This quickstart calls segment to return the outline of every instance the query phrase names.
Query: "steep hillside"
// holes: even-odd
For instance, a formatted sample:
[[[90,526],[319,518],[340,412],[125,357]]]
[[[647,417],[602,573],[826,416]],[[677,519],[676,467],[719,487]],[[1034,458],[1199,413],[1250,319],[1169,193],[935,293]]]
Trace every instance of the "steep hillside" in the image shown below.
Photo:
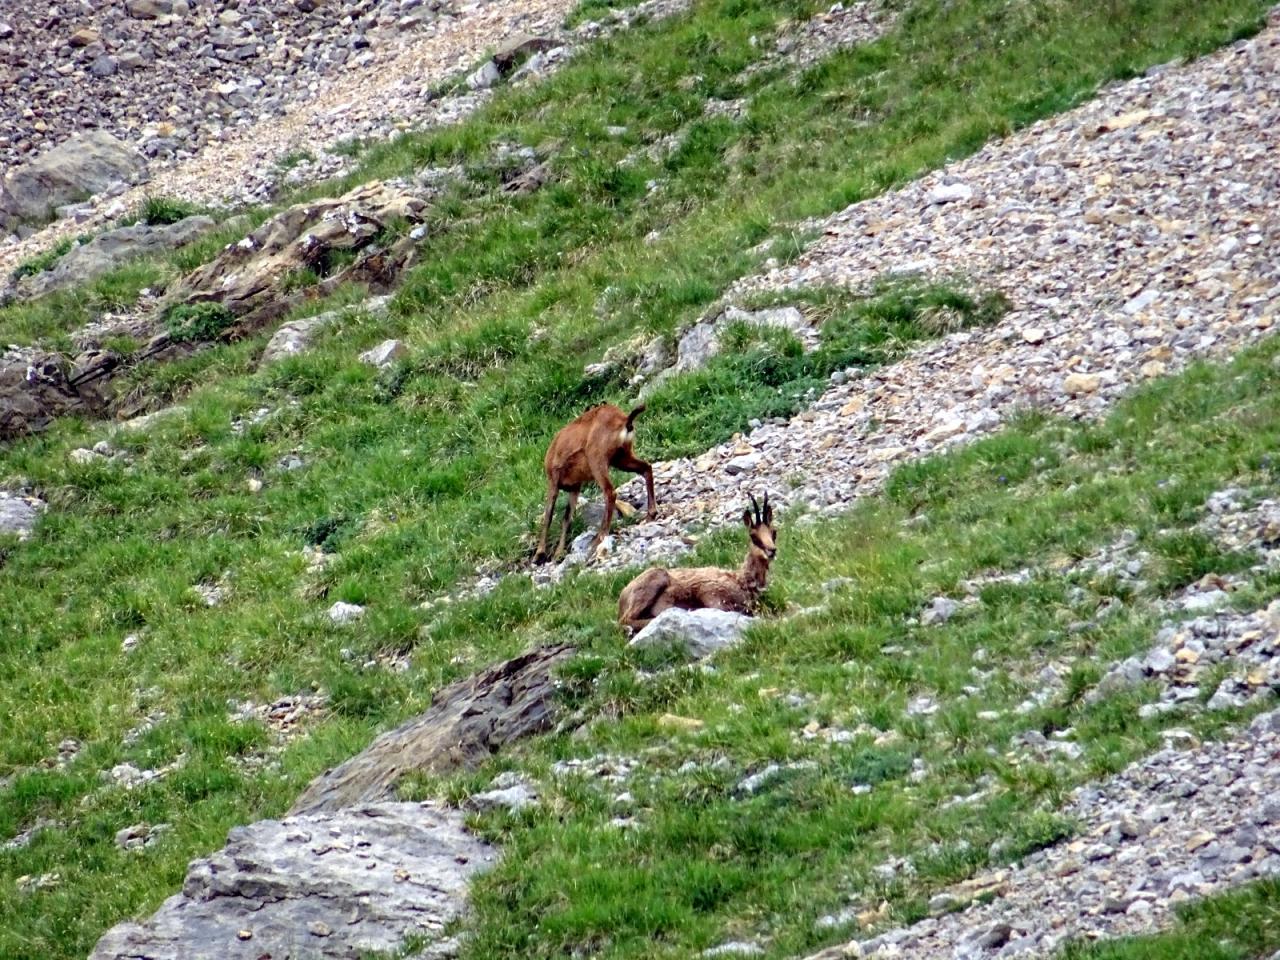
[[[1268,957],[1278,950],[1280,659],[1276,271],[1280,25],[1257,0],[1109,3],[905,0],[832,6],[722,2],[458,7],[402,24],[416,5],[357,5],[389,49],[354,73],[328,69],[315,97],[243,106],[244,128],[148,167],[149,184],[96,200],[7,248],[12,300],[0,310],[2,424],[22,423],[0,450],[0,957],[189,956],[188,935],[211,955],[550,957]],[[597,556],[587,554],[592,506],[567,561],[531,566],[549,437],[589,404],[641,397],[636,452],[656,461],[659,519],[625,518]],[[779,509],[779,552],[759,616],[710,659],[675,646],[633,647],[615,621],[618,589],[647,562],[739,563],[746,497],[767,492]],[[317,802],[375,736],[425,712],[431,769],[396,770],[356,807]],[[193,234],[87,273],[124,218],[148,236],[176,220]],[[294,5],[321,22],[297,31],[298,70],[333,61],[334,12]],[[82,390],[85,370],[104,370],[94,389],[38,416],[19,409],[42,389]],[[537,682],[497,662],[539,647]],[[301,799],[307,819],[273,823]],[[216,29],[242,30],[251,4]]]

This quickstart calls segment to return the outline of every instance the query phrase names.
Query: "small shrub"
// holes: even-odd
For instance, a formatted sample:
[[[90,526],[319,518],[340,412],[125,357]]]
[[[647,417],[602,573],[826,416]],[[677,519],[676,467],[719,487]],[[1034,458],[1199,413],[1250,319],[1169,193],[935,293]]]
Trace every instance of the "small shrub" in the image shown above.
[[[145,198],[133,217],[128,220],[125,225],[141,222],[151,225],[166,225],[174,223],[201,212],[201,208],[189,202],[177,198],[161,196],[150,196]]]
[[[198,303],[174,306],[165,313],[165,324],[170,336],[176,341],[185,342],[205,341],[214,339],[234,321],[235,317],[225,306],[215,303]]]
[[[349,535],[356,531],[356,519],[342,515],[321,517],[305,527],[302,531],[303,538],[306,543],[327,552],[336,552]]]

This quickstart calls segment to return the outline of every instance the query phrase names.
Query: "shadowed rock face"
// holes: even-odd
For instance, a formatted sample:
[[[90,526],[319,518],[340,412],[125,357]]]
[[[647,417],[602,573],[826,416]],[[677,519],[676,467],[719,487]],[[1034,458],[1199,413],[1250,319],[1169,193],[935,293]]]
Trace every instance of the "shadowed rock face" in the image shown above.
[[[109,356],[82,357],[73,366],[58,355],[42,351],[31,351],[14,357],[0,357],[0,441],[46,429],[57,417],[70,412],[95,414],[103,409],[103,397],[86,383],[94,378],[92,372],[113,362]]]
[[[377,738],[366,750],[315,780],[291,808],[290,814],[313,814],[389,797],[402,774],[418,769],[439,772],[477,765],[506,743],[544,731],[556,720],[554,670],[572,655],[573,647],[558,645],[539,648],[441,689],[427,713]]]
[[[424,804],[392,802],[349,809],[336,814],[263,821],[231,831],[226,848],[191,864],[181,893],[169,898],[147,922],[118,924],[99,941],[89,960],[231,960],[353,958],[365,952],[395,950],[408,935],[441,936],[444,926],[462,911],[469,875],[493,863],[494,848],[464,831],[461,814]]]
[[[442,939],[445,925],[464,910],[469,876],[494,862],[494,848],[465,832],[462,813],[433,805],[387,801],[401,775],[417,768],[438,771],[476,764],[504,744],[547,729],[556,719],[554,670],[572,655],[573,647],[558,645],[536,649],[442,689],[427,713],[376,739],[365,751],[314,781],[283,821],[266,820],[230,831],[226,848],[191,864],[181,893],[169,898],[148,921],[120,923],[101,938],[89,960],[349,960],[367,952],[395,950],[411,935]]]

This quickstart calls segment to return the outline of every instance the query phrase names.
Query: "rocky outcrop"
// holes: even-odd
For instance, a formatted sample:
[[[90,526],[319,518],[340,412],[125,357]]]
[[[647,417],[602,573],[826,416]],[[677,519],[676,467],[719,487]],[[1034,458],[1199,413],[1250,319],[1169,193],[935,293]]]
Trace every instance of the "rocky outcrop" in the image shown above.
[[[566,645],[553,645],[536,649],[446,687],[437,694],[429,711],[396,729],[379,736],[366,750],[315,780],[291,807],[290,814],[314,814],[389,798],[402,774],[416,770],[440,772],[477,765],[506,743],[550,729],[556,718],[556,669],[571,657],[575,649]]]
[[[101,381],[99,372],[113,368],[118,359],[113,353],[97,351],[81,355],[73,364],[58,355],[42,351],[20,350],[0,354],[0,441],[44,430],[58,417],[71,412],[97,414],[105,410],[106,400],[99,388]]]
[[[101,937],[89,960],[252,960],[294,958],[345,960],[370,953],[396,950],[409,935],[420,935],[429,942],[443,939],[445,926],[462,912],[469,877],[492,863],[496,855],[489,845],[464,831],[462,814],[426,804],[395,802],[357,807],[330,814],[270,820],[231,830],[226,848],[190,865],[181,893],[169,898],[148,921],[119,924]]]
[[[129,261],[180,248],[213,229],[217,223],[209,216],[191,216],[169,225],[152,225],[140,223],[107,231],[71,248],[48,269],[23,279],[18,285],[18,295],[27,298],[39,296],[98,277]]]
[[[365,751],[314,781],[282,821],[268,820],[231,830],[225,849],[191,863],[181,893],[169,898],[148,921],[119,923],[100,939],[89,960],[261,960],[265,957],[347,960],[367,953],[397,950],[412,935],[441,941],[446,925],[464,910],[469,876],[494,862],[495,850],[465,831],[461,813],[428,803],[386,802],[400,777],[411,770],[441,771],[476,764],[504,744],[547,729],[555,720],[556,669],[572,655],[573,647],[558,645],[535,649],[440,690],[427,713],[376,739]],[[509,808],[537,800],[525,784],[504,783],[505,788],[524,786],[523,792],[504,797]]]
[[[10,171],[0,183],[0,229],[11,230],[21,224],[39,222],[52,218],[57,207],[79,201],[114,186],[136,183],[143,178],[145,167],[144,159],[131,147],[105,131],[75,136],[31,161]]]
[[[292,206],[271,219],[238,243],[229,245],[216,259],[202,266],[177,283],[167,296],[168,304],[220,303],[235,315],[248,318],[241,327],[257,326],[281,315],[302,299],[285,288],[308,271],[316,282],[307,290],[320,293],[350,279],[365,283],[378,293],[391,286],[412,256],[412,241],[407,238],[396,243],[387,231],[395,223],[419,223],[425,215],[427,202],[397,184],[374,181],[336,198],[321,199]],[[361,252],[353,264],[339,266],[335,255]]]

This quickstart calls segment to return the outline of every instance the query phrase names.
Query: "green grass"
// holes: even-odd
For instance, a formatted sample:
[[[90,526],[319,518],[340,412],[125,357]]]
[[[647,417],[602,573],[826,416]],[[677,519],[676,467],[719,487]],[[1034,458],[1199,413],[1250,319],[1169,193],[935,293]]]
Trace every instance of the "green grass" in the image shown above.
[[[152,195],[146,197],[133,213],[120,222],[125,226],[141,222],[152,226],[173,224],[188,217],[207,212],[202,206],[175,197]]]
[[[25,277],[34,275],[49,269],[64,255],[71,250],[78,240],[68,237],[59,241],[48,249],[21,262],[12,272],[11,276],[14,281],[19,280]]]
[[[565,638],[585,648],[571,693],[592,718],[583,741],[552,739],[503,760],[538,772],[557,754],[656,747],[659,778],[632,791],[647,812],[637,835],[607,829],[611,796],[569,783],[527,821],[484,823],[511,855],[478,889],[474,956],[681,956],[737,931],[769,934],[775,955],[816,943],[811,920],[848,899],[884,893],[908,917],[929,888],[970,871],[996,837],[1028,849],[1061,833],[1053,804],[1071,782],[1108,771],[1158,742],[1155,726],[1134,721],[1133,700],[1082,708],[1060,703],[1032,719],[1049,729],[1073,722],[1088,749],[1083,763],[1062,771],[989,757],[1022,724],[983,725],[960,696],[975,645],[1011,671],[986,694],[1000,704],[1022,694],[1021,671],[1045,655],[1071,660],[1083,676],[1146,642],[1151,614],[1140,605],[1081,636],[1064,625],[1087,617],[1056,579],[987,591],[980,609],[933,633],[906,623],[928,597],[970,573],[1085,552],[1125,526],[1137,526],[1169,585],[1219,561],[1202,543],[1159,540],[1158,530],[1187,527],[1207,492],[1240,476],[1267,478],[1263,458],[1278,439],[1267,349],[1232,369],[1205,368],[1149,389],[1106,426],[1084,429],[1031,420],[965,453],[900,470],[877,509],[806,531],[788,517],[770,609],[816,603],[833,575],[854,577],[820,616],[768,622],[712,676],[680,669],[639,677],[611,620],[621,576],[580,578],[543,592],[509,580],[489,598],[437,616],[417,607],[487,564],[511,565],[529,553],[542,490],[541,456],[555,427],[593,401],[629,399],[620,379],[584,380],[583,366],[632,336],[672,336],[766,258],[799,253],[793,222],[883,190],[1159,61],[1204,51],[1257,27],[1263,2],[1119,0],[1103,9],[997,0],[903,3],[897,29],[877,44],[840,54],[793,79],[771,72],[740,79],[781,17],[804,16],[812,5],[724,0],[585,50],[545,83],[504,92],[465,124],[362,149],[359,172],[309,192],[317,195],[432,164],[460,164],[469,175],[442,198],[390,317],[344,314],[310,353],[256,370],[261,339],[216,346],[172,364],[135,369],[125,387],[188,412],[113,441],[133,462],[72,464],[66,452],[107,436],[106,425],[69,420],[0,452],[0,483],[25,478],[51,505],[32,542],[0,545],[0,778],[0,837],[47,817],[64,825],[0,856],[0,956],[82,957],[110,923],[151,910],[178,887],[187,860],[220,846],[229,826],[280,813],[311,777],[361,748],[377,731],[424,709],[438,686],[532,643]],[[698,376],[665,384],[642,423],[637,452],[655,456],[697,451],[761,416],[792,411],[831,370],[891,360],[908,343],[958,324],[989,323],[1001,305],[959,280],[944,287],[812,292],[800,305],[825,319],[823,348],[805,357],[788,340],[736,331],[737,347]],[[220,230],[163,261],[139,263],[83,288],[0,310],[0,342],[65,344],[69,330],[206,260],[246,230],[245,224]],[[314,691],[327,692],[331,710],[276,755],[264,730],[229,722],[226,701]],[[791,740],[809,717],[759,689],[808,692],[821,723],[869,722],[903,739],[844,751]],[[494,142],[531,144],[551,163],[551,182],[531,195],[501,193]],[[874,862],[941,842],[914,885],[879,892],[866,878]],[[769,760],[820,760],[744,803],[732,795],[736,776]],[[156,784],[128,793],[99,779],[115,763],[160,766],[182,764]],[[116,850],[113,831],[140,820],[174,824],[162,843],[135,854]],[[940,799],[988,774],[1001,790],[991,802],[928,818]],[[359,351],[391,335],[408,341],[411,357],[383,373],[357,361]],[[948,704],[931,726],[901,716],[908,693],[933,690]],[[743,124],[701,116],[709,97],[752,97]],[[336,631],[322,613],[336,599],[368,604],[361,623]],[[660,732],[655,718],[668,710],[705,719],[700,735]],[[671,133],[681,140],[669,156],[622,165],[625,154]],[[308,575],[301,549],[318,541],[340,552],[326,571]],[[736,562],[741,545],[733,535],[711,537],[702,559]],[[724,755],[730,768],[667,776],[667,767]],[[392,652],[413,655],[407,674],[359,665]],[[455,796],[493,771],[415,788]],[[16,877],[59,873],[51,889],[19,893]],[[217,582],[228,599],[207,609],[190,588]],[[84,747],[65,769],[49,764],[68,736]],[[166,718],[128,746],[124,736],[156,709]],[[264,406],[277,412],[238,434],[230,424]],[[901,775],[918,758],[935,771],[918,786]],[[881,657],[885,642],[900,642],[920,655]],[[854,777],[877,785],[864,797],[847,790]],[[283,472],[276,463],[296,452],[305,467]],[[311,311],[355,297],[348,289]]]

